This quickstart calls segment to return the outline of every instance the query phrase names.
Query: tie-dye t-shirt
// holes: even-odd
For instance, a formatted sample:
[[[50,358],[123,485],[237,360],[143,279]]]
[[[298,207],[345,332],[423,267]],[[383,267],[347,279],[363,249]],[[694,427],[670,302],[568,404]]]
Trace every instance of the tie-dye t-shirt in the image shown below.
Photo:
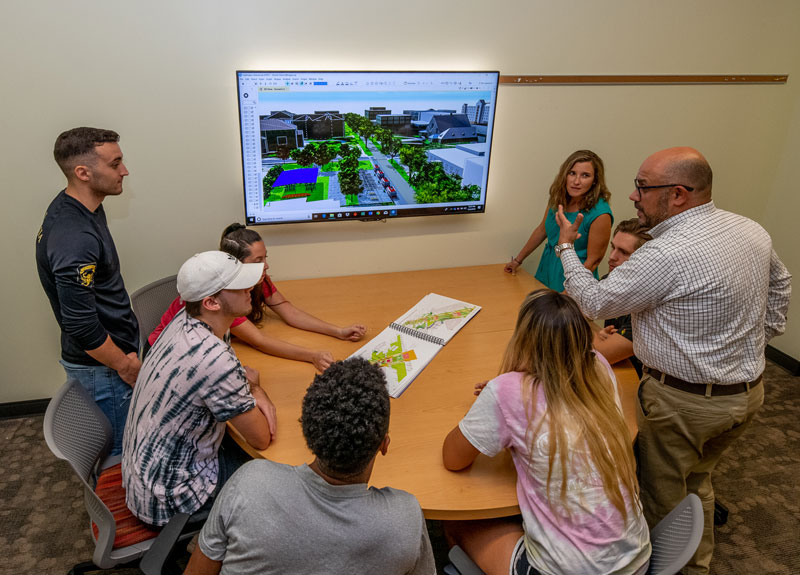
[[[627,521],[624,525],[622,516],[605,495],[600,475],[588,461],[588,448],[576,440],[574,432],[567,431],[569,446],[566,510],[559,497],[563,479],[557,452],[552,471],[549,502],[547,494],[548,450],[549,441],[548,422],[544,422],[537,435],[531,439],[526,437],[529,421],[529,412],[533,410],[533,430],[541,421],[546,409],[545,393],[541,386],[537,386],[532,407],[524,404],[523,385],[530,385],[521,372],[511,372],[499,376],[487,384],[459,426],[466,439],[483,454],[493,456],[506,448],[510,450],[517,472],[517,495],[524,522],[525,544],[530,564],[545,574],[632,574],[647,562],[650,554],[649,532],[638,501],[634,501],[622,487],[627,503]],[[615,387],[616,380],[609,368]]]
[[[122,473],[127,505],[138,518],[152,525],[163,525],[177,512],[192,513],[200,508],[214,492],[218,478],[218,449],[224,435],[226,421],[255,407],[255,400],[250,392],[244,370],[229,344],[215,336],[208,325],[181,310],[167,327],[148,353],[135,385],[123,441]]]

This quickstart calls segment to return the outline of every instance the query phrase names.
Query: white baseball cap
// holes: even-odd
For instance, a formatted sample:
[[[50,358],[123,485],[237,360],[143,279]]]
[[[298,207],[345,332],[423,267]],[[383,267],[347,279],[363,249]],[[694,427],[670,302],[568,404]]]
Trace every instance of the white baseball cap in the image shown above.
[[[263,264],[257,263],[244,264],[233,256],[221,251],[208,251],[194,255],[181,266],[177,276],[177,289],[182,301],[196,302],[225,289],[233,290],[251,288],[259,282],[264,270]]]

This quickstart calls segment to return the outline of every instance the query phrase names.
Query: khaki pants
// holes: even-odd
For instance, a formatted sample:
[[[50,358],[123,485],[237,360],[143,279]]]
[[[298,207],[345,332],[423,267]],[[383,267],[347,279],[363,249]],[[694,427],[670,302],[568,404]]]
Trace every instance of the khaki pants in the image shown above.
[[[711,474],[724,451],[741,435],[763,403],[764,391],[763,383],[746,392],[734,395],[706,397],[674,389],[645,373],[640,385],[637,412],[638,435],[637,448],[641,496],[645,517],[651,529],[689,493],[696,493],[702,502],[704,515],[704,532],[698,550],[682,572],[688,575],[708,573],[714,545],[714,493],[711,481]]]

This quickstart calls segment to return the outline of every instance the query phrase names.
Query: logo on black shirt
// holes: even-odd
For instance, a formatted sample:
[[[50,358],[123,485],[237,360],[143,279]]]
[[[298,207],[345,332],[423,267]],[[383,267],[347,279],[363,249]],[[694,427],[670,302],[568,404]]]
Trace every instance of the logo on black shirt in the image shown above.
[[[86,287],[90,287],[93,285],[95,270],[96,272],[96,263],[92,263],[81,266],[79,266],[78,271],[78,280],[80,284]]]

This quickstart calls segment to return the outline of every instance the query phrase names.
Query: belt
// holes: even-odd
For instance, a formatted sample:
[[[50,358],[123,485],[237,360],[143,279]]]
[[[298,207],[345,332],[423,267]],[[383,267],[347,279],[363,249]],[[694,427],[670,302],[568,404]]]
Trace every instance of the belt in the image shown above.
[[[685,381],[661,372],[647,366],[643,366],[643,371],[666,385],[679,390],[698,395],[705,395],[718,396],[733,395],[745,392],[759,385],[763,379],[761,374],[753,382],[748,382],[729,384],[700,384]],[[710,387],[710,393],[707,392]]]

